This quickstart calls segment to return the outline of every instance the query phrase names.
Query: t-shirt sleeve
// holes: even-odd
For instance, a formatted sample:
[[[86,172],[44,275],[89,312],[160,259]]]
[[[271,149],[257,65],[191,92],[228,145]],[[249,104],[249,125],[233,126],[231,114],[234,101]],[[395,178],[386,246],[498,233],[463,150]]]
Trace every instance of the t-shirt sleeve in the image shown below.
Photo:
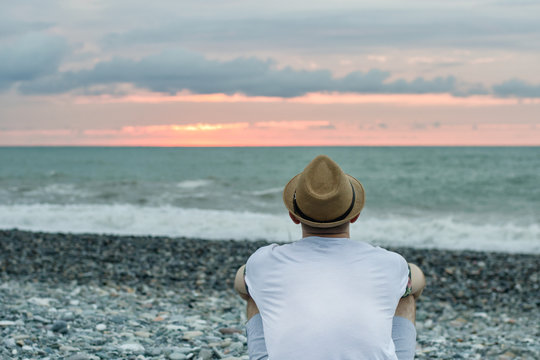
[[[407,264],[408,272],[407,279],[407,283],[405,291],[403,295],[402,294],[402,298],[406,297],[410,295],[412,291],[412,287],[411,272],[410,266],[411,265]]]
[[[256,299],[257,295],[257,290],[261,285],[264,278],[264,272],[266,267],[266,263],[268,259],[268,253],[277,244],[273,244],[266,246],[262,247],[255,251],[248,259],[246,263],[245,272],[245,277],[244,277],[247,289],[249,294],[252,298]]]
[[[396,259],[397,263],[396,270],[397,270],[396,279],[399,284],[399,296],[404,297],[408,296],[412,290],[411,283],[412,285],[411,279],[411,275],[410,268],[408,264],[404,258],[400,255],[394,252]]]

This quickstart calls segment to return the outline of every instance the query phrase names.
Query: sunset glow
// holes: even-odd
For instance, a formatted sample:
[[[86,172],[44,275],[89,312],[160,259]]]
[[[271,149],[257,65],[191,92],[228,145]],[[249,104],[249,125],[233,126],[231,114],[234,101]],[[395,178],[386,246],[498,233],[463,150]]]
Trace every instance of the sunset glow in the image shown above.
[[[255,2],[221,2],[214,7],[199,2],[140,5],[124,2],[46,2],[34,4],[31,11],[21,2],[6,2],[0,6],[0,21],[6,26],[0,37],[0,146],[297,146],[334,145],[421,146],[436,145],[459,146],[540,146],[540,51],[531,46],[540,37],[537,15],[540,5],[530,1],[516,6],[510,2],[453,3],[417,1],[366,2],[286,2],[274,7]],[[146,13],[151,12],[155,21],[148,23]]]
[[[439,106],[443,105],[454,106],[492,106],[526,104],[540,104],[540,98],[526,98],[522,99],[510,98],[498,98],[491,96],[481,96],[459,97],[448,94],[377,94],[331,93],[309,93],[303,96],[290,98],[272,97],[263,97],[259,96],[251,97],[240,93],[232,95],[222,94],[191,94],[185,91],[176,95],[144,93],[115,97],[107,96],[77,97],[75,102],[79,104],[98,104],[131,103],[154,104],[178,102],[209,103],[282,103],[319,104],[393,104],[405,106],[423,105],[428,106]]]
[[[417,145],[426,146],[438,145],[463,146],[479,145],[483,146],[504,145],[535,145],[538,141],[540,125],[536,124],[529,125],[507,123],[503,124],[485,123],[473,127],[464,124],[460,125],[413,129],[404,125],[394,129],[389,129],[375,125],[364,128],[352,127],[345,124],[330,125],[327,121],[284,121],[280,122],[255,122],[251,124],[246,122],[206,124],[202,123],[186,124],[182,126],[171,124],[144,126],[128,126],[118,129],[87,129],[81,134],[75,131],[61,130],[0,131],[0,138],[19,139],[20,142],[28,142],[37,137],[45,143],[115,146],[295,146],[378,146],[382,145],[403,146]]]

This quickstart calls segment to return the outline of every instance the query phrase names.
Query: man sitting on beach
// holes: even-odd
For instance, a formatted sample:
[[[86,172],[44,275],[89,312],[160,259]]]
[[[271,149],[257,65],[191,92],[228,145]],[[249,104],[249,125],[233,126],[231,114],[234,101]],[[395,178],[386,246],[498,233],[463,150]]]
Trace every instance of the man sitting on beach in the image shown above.
[[[273,244],[259,248],[236,273],[235,288],[242,298],[247,300],[247,332],[249,359],[254,360],[306,360],[413,359],[416,345],[415,315],[416,309],[415,301],[425,286],[424,274],[416,265],[407,263],[400,255],[366,243],[349,239],[349,224],[356,221],[364,204],[364,189],[360,182],[350,175],[346,175],[338,165],[327,156],[321,155],[310,162],[303,172],[291,179],[284,189],[283,199],[293,222],[302,226],[303,238],[293,243],[282,245]]]

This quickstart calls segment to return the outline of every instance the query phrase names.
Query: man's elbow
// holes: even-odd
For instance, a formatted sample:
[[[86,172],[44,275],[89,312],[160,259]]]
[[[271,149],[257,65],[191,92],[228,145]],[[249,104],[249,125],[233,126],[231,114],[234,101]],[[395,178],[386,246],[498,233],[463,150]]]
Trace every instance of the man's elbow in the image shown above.
[[[412,284],[411,285],[412,289],[411,293],[414,297],[416,299],[421,295],[426,285],[426,280],[424,274],[420,268],[416,265],[412,263],[409,263],[409,264],[411,271],[411,280]]]
[[[237,271],[234,283],[234,288],[241,298],[245,300],[248,300],[250,296],[249,296],[245,282],[244,276],[245,272],[245,265],[243,265]]]

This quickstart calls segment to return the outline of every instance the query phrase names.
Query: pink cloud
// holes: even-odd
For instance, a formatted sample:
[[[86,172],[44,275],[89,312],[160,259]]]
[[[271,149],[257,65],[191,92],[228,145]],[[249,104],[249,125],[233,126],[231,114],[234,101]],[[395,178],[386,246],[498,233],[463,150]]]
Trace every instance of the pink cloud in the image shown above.
[[[144,103],[153,104],[182,102],[201,103],[288,103],[311,104],[389,104],[405,106],[494,106],[524,104],[540,104],[540,99],[499,98],[487,95],[463,97],[459,97],[448,94],[365,94],[332,92],[326,93],[309,93],[300,97],[288,98],[256,96],[248,96],[239,93],[230,95],[220,93],[214,94],[194,94],[184,91],[174,95],[160,94],[149,92],[138,92],[130,95],[118,96],[103,95],[97,96],[77,96],[74,102],[78,104],[101,104],[124,103]]]

